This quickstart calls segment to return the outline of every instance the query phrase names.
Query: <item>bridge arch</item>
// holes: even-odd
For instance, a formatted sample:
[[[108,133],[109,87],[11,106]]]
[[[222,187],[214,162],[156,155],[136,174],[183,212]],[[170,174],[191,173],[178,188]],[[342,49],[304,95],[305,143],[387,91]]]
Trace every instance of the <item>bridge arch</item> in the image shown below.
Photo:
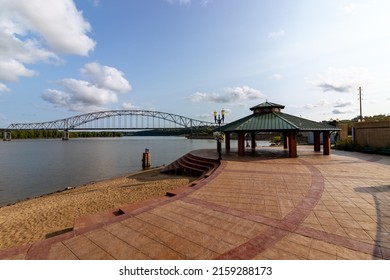
[[[153,129],[186,128],[192,129],[199,127],[206,127],[215,126],[214,123],[202,121],[174,114],[156,111],[144,110],[112,110],[108,111],[104,111],[88,113],[74,116],[68,118],[45,122],[31,123],[13,123],[6,128],[7,131],[16,130],[61,130],[65,131],[74,130],[118,130]]]

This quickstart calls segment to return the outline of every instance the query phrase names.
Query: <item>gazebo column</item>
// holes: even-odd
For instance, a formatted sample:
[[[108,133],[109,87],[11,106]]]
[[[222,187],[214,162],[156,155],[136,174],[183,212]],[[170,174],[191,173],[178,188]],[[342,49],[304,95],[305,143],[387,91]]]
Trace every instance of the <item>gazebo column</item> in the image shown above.
[[[316,131],[312,134],[314,134],[314,151],[316,152],[320,152],[321,149],[320,144],[320,136],[321,132],[317,131]]]
[[[231,133],[227,132],[225,134],[225,148],[226,150],[230,150],[231,146],[230,148],[230,134]]]
[[[330,135],[329,131],[325,131],[321,132],[323,133],[323,155],[330,155]]]
[[[297,132],[293,131],[291,132],[289,132],[288,137],[289,155],[290,158],[297,158]]]
[[[238,132],[238,156],[244,156],[245,154],[245,132]]]
[[[288,134],[287,132],[283,132],[283,141],[284,149],[287,149],[288,147]]]
[[[254,149],[256,148],[256,138],[255,140],[256,135],[255,132],[251,132],[251,148]]]

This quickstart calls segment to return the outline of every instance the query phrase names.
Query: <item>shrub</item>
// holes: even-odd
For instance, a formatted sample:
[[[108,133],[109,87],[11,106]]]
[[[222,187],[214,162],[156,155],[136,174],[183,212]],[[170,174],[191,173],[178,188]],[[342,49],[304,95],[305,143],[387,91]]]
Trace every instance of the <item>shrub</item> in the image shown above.
[[[356,141],[348,140],[340,140],[338,141],[337,141],[334,147],[335,149],[349,151],[358,151],[362,150],[362,147],[355,142]]]

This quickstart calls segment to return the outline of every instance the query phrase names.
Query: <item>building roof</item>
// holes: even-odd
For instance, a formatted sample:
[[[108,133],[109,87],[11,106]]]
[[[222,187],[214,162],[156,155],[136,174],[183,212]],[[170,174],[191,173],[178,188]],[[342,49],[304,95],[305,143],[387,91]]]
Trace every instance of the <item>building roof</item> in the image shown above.
[[[296,131],[336,131],[340,129],[324,123],[321,123],[295,116],[276,111],[268,111],[270,112],[255,113],[233,122],[225,125],[221,128],[223,132],[237,132],[241,131],[248,132],[267,132],[295,130]],[[284,108],[284,106],[274,103],[266,102],[251,108],[251,110],[256,112],[255,109],[268,107],[271,108]]]

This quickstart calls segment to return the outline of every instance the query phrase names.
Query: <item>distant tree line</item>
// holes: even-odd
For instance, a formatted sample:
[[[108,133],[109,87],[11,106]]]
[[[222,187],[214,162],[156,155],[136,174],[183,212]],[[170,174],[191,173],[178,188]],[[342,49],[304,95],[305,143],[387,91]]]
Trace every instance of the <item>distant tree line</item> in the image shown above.
[[[70,132],[70,137],[73,138],[79,138],[98,137],[120,137],[124,136],[124,133],[122,132],[104,131],[100,132]]]
[[[172,128],[170,129],[160,129],[146,130],[138,131],[124,132],[124,136],[175,136],[200,135],[212,135],[212,129],[208,128],[195,128],[191,130],[192,129],[186,128]]]
[[[364,116],[363,118],[365,122],[385,121],[390,121],[390,114],[384,115],[386,114],[378,114],[380,115],[368,116]],[[360,118],[358,115],[357,117],[351,120],[353,122],[358,122]]]
[[[191,129],[181,128],[144,130],[140,131],[114,132],[116,131],[70,131],[70,138],[78,138],[101,137],[111,137],[134,136],[186,136],[190,135],[197,136],[212,136],[213,129],[209,128],[203,127],[205,128]],[[63,132],[58,130],[12,130],[11,135],[12,139],[59,139],[63,137]],[[4,138],[3,137],[3,130],[0,130],[0,139]]]
[[[12,139],[59,139],[63,137],[63,132],[56,130],[13,130],[11,134]],[[70,132],[70,138],[76,138],[99,137],[123,137],[123,132],[102,131],[104,132],[90,131],[91,132],[85,131],[81,131],[79,132]],[[1,138],[3,138],[3,131],[1,131]]]

